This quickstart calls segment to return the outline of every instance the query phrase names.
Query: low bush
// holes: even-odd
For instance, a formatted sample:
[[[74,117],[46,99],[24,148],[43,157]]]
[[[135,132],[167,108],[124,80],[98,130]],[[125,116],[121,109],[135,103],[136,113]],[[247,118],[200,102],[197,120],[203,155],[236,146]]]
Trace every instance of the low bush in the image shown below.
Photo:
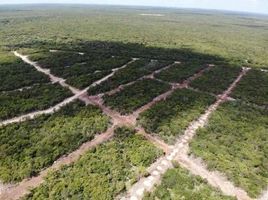
[[[105,81],[95,87],[89,89],[89,94],[93,95],[109,91],[123,84],[130,83],[128,82],[134,81],[142,77],[143,76],[148,75],[154,71],[155,71],[170,64],[172,64],[168,61],[151,61],[147,59],[140,59],[130,64],[125,68],[118,71],[112,77]]]
[[[39,85],[36,85],[31,88],[26,89],[0,93],[0,120],[3,120],[17,116],[28,113],[33,111],[46,109],[62,101],[66,98],[71,96],[72,94],[68,89],[64,88],[58,84],[43,84]]]
[[[152,193],[147,193],[143,200],[160,200],[164,199],[169,200],[167,199],[178,200],[235,200],[235,198],[233,197],[224,196],[221,192],[216,189],[212,187],[204,180],[201,177],[192,175],[186,170],[179,167],[175,167],[174,169],[170,169],[165,173],[163,177],[160,185],[156,187]]]
[[[121,91],[112,95],[108,95],[104,96],[104,100],[105,104],[118,111],[122,114],[128,114],[134,111],[138,108],[153,100],[155,97],[163,93],[169,89],[171,88],[168,84],[164,84],[158,81],[149,79],[145,79],[135,83],[132,85],[128,86]]]
[[[33,190],[25,199],[31,200],[38,199],[78,199],[113,200],[121,192],[134,183],[138,178],[146,173],[145,169],[159,157],[163,152],[157,148],[146,140],[140,135],[135,135],[133,130],[124,127],[116,130],[114,139],[89,151],[73,164],[62,168],[61,170],[54,172],[47,176],[45,182],[39,187]]]
[[[193,91],[186,89],[180,89],[182,90],[177,90],[170,96],[165,100],[159,102],[154,105],[149,109],[141,114],[138,120],[141,125],[145,128],[147,132],[154,134],[160,137],[165,141],[169,143],[174,143],[176,138],[181,135],[191,122],[196,119],[204,112],[207,107],[215,101],[215,98],[209,95],[198,92]]]
[[[267,187],[268,175],[267,169],[268,165],[268,111],[241,104],[238,102],[228,102],[220,106],[216,112],[212,116],[207,126],[199,130],[191,144],[191,150],[193,154],[204,159],[210,169],[218,170],[223,173],[237,185],[246,190],[250,196],[257,197]]]
[[[179,83],[194,75],[194,74],[198,72],[202,69],[205,68],[205,65],[198,62],[184,62],[186,63],[179,64],[175,64],[171,67],[165,70],[164,70],[154,76],[157,78],[168,82],[172,82]]]
[[[190,85],[191,86],[198,89],[202,91],[208,92],[216,94],[220,94],[229,87],[232,83],[238,76],[241,69],[237,67],[231,67],[215,66],[210,70],[206,71],[202,76],[194,80]]]
[[[250,70],[247,75],[242,78],[244,79],[241,80],[232,94],[232,97],[237,98],[250,103],[253,103],[261,105],[268,106],[268,73],[266,72],[262,72],[258,70]]]
[[[17,182],[23,179],[37,174],[44,168],[49,166],[58,158],[63,155],[71,152],[79,147],[82,143],[92,139],[97,134],[106,130],[109,121],[108,117],[104,116],[98,108],[91,106],[86,106],[80,102],[75,102],[64,107],[60,110],[52,115],[44,115],[32,120],[0,127],[0,155],[1,159],[0,166],[0,179],[4,182]]]

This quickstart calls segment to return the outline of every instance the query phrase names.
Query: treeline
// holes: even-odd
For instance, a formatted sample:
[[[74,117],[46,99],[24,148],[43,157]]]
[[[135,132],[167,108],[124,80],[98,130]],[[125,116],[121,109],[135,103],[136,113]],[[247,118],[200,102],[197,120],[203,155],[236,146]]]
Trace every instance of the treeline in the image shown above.
[[[158,149],[141,136],[139,135],[135,135],[133,130],[125,127],[116,130],[114,139],[89,151],[76,162],[69,166],[64,167],[60,170],[52,173],[47,176],[45,182],[39,187],[35,189],[26,197],[23,199],[31,200],[38,199],[76,199],[113,200],[119,193],[124,191],[132,185],[138,178],[146,173],[145,169],[159,157],[162,153],[162,151]]]
[[[205,179],[204,181],[201,177],[192,175],[190,172],[176,165],[174,169],[170,169],[165,173],[163,177],[160,185],[156,187],[152,193],[146,193],[144,200],[173,199],[182,200],[235,200],[235,197],[224,196],[221,192],[209,185]]]
[[[206,127],[199,130],[190,145],[192,153],[201,158],[206,162],[211,170],[217,170],[223,173],[238,186],[246,190],[251,197],[255,198],[259,196],[263,190],[267,189],[268,171],[267,173],[268,160],[268,156],[267,152],[268,148],[268,110],[255,108],[244,104],[238,101],[233,102],[227,102],[220,106],[210,119],[209,123]]]
[[[121,91],[112,95],[105,95],[104,98],[104,103],[114,109],[118,111],[122,114],[128,114],[134,111],[140,107],[151,101],[157,96],[161,94],[170,89],[170,87],[168,84],[162,83],[158,81],[150,79],[145,79],[135,83],[132,85],[126,87]]]
[[[26,89],[0,93],[0,120],[3,120],[17,116],[34,111],[46,109],[62,101],[73,94],[66,88],[61,87],[59,84],[42,84],[40,85],[34,85],[33,87]]]
[[[119,85],[128,83],[132,81],[134,81],[142,77],[143,76],[148,75],[153,72],[168,65],[172,63],[173,62],[167,61],[153,61],[146,59],[140,59],[130,64],[125,68],[118,71],[111,77],[107,80],[103,82],[95,87],[89,89],[89,94],[93,95],[109,91],[119,86]]]
[[[173,144],[178,136],[181,135],[191,122],[199,117],[205,110],[205,109],[215,101],[215,98],[209,95],[198,92],[193,91],[186,89],[180,89],[175,91],[165,100],[159,102],[152,106],[151,108],[140,114],[138,121],[146,130],[148,133],[155,134],[161,138],[168,143]]]
[[[240,99],[244,101],[257,104],[266,106],[268,109],[268,73],[266,72],[262,72],[259,70],[250,70],[243,78],[238,84],[238,85],[232,94],[232,97]]]
[[[211,70],[206,71],[202,76],[201,76],[195,80],[190,84],[193,87],[198,89],[202,91],[208,92],[216,94],[220,94],[230,86],[234,80],[238,77],[239,73],[242,69],[238,67],[236,67],[214,66]]]
[[[94,138],[95,135],[105,131],[108,126],[109,118],[103,115],[100,109],[92,106],[85,106],[82,102],[77,101],[66,106],[52,115],[44,115],[32,120],[0,127],[0,154],[1,158],[0,167],[0,180],[5,183],[22,181],[21,180],[35,175],[45,168],[52,164],[56,159],[63,155],[71,152],[78,148],[83,143]]]

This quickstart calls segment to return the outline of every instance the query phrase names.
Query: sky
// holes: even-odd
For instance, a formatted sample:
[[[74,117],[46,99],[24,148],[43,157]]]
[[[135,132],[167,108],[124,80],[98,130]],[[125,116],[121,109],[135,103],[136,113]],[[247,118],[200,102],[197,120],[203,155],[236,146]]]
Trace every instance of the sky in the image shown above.
[[[13,4],[36,3],[72,3],[81,4],[79,3],[86,4],[98,4],[121,5],[135,5],[154,6],[168,7],[191,8],[215,9],[224,10],[243,11],[248,12],[263,13],[268,14],[268,0],[122,0],[66,0],[0,0],[0,4]]]

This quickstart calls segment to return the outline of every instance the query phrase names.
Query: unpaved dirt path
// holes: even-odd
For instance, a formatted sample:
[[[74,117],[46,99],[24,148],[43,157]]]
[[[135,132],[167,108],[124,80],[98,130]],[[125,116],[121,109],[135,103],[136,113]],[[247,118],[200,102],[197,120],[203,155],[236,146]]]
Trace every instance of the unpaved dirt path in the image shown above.
[[[138,134],[142,135],[143,136],[152,143],[156,146],[161,149],[167,154],[170,152],[173,147],[167,144],[160,139],[157,138],[149,134],[147,134],[143,127],[137,127],[136,129]]]
[[[267,190],[262,193],[262,195],[257,199],[260,200],[268,200],[268,187]]]
[[[228,181],[226,177],[218,172],[216,171],[209,171],[203,163],[198,159],[191,157],[187,156],[187,154],[180,154],[174,159],[184,168],[185,168],[191,172],[192,174],[200,176],[204,179],[207,180],[210,185],[216,188],[218,188],[226,195],[230,196],[234,196],[239,200],[251,200],[251,199],[247,194],[245,191],[240,188],[235,186],[232,182]]]
[[[46,114],[51,114],[57,111],[63,107],[64,106],[70,103],[79,98],[80,95],[84,93],[84,91],[82,91],[82,92],[75,95],[66,99],[60,103],[56,105],[45,110],[32,112],[28,114],[22,115],[21,116],[6,120],[0,122],[0,127],[6,125],[13,123],[16,123],[25,121],[31,119],[33,119],[41,115]]]
[[[44,69],[35,62],[31,61],[27,56],[22,55],[15,51],[14,50],[14,55],[22,59],[24,62],[33,66],[39,71],[45,74],[50,77],[51,82],[58,82],[64,87],[68,88],[75,95],[73,96],[68,98],[56,105],[45,110],[40,111],[36,111],[20,116],[0,122],[0,126],[25,121],[29,119],[32,119],[43,114],[51,114],[57,111],[64,106],[72,102],[77,99],[81,100],[87,104],[93,104],[97,103],[93,101],[87,96],[87,91],[89,88],[101,83],[109,78],[114,75],[115,72],[121,69],[126,67],[129,64],[138,59],[136,58],[135,58],[131,61],[121,67],[113,69],[113,72],[99,80],[98,80],[88,87],[82,90],[80,90],[71,86],[66,83],[64,79],[57,77],[50,73],[50,70],[46,69]],[[113,117],[115,114],[109,110],[107,110],[107,114],[112,114],[108,116]],[[117,118],[117,114],[115,118]],[[119,117],[120,119],[120,114]]]
[[[231,85],[219,98],[214,104],[209,107],[205,113],[196,121],[190,124],[185,133],[178,141],[174,147],[169,146],[160,140],[149,135],[141,128],[137,128],[143,136],[162,149],[167,153],[167,155],[159,159],[148,168],[149,176],[138,181],[128,192],[126,196],[121,198],[134,200],[142,198],[144,191],[151,191],[155,184],[161,183],[161,175],[165,173],[167,169],[172,168],[172,161],[176,157],[180,164],[192,172],[208,180],[210,184],[221,189],[225,194],[235,196],[240,200],[248,200],[250,199],[244,191],[235,187],[223,177],[219,176],[217,172],[210,172],[202,165],[194,160],[187,156],[188,150],[188,143],[194,136],[198,128],[205,126],[211,113],[214,112],[223,101],[227,100],[229,95],[239,81],[248,70],[245,68],[238,77]],[[49,71],[41,68],[38,64],[31,61],[26,56],[18,55],[20,57],[26,62],[36,67],[36,69],[48,75],[53,82],[57,81],[63,86],[69,88],[74,94],[79,95],[79,98],[87,103],[93,104],[99,106],[107,115],[111,116],[114,123],[114,126],[105,133],[94,140],[84,144],[76,151],[58,160],[50,167],[42,172],[39,176],[23,181],[19,185],[11,187],[4,191],[0,197],[6,199],[16,199],[27,193],[29,187],[35,187],[43,182],[43,178],[47,173],[49,169],[57,169],[62,165],[71,163],[78,159],[83,153],[92,147],[106,141],[112,137],[113,131],[115,125],[127,125],[136,126],[136,119],[139,114],[149,108],[154,104],[170,95],[175,89],[188,87],[189,83],[203,74],[204,71],[210,69],[214,65],[210,65],[185,81],[181,84],[172,84],[172,89],[156,98],[151,102],[139,109],[131,115],[127,116],[122,116],[118,113],[110,109],[104,105],[101,96],[88,96],[86,92],[81,93],[81,91],[65,83],[63,79],[51,75]],[[116,71],[127,66],[125,65],[120,68],[114,69],[111,74],[96,82],[92,86],[99,84],[114,75]],[[157,71],[146,77],[150,78],[154,78],[154,75]],[[119,90],[123,88],[123,86],[119,86]],[[89,87],[85,89],[88,90]]]
[[[202,75],[205,71],[209,70],[214,66],[212,65],[207,65],[209,66],[201,70],[197,73],[187,79],[181,83],[174,83],[166,82],[161,80],[160,81],[171,85],[172,86],[171,90],[168,91],[154,98],[153,101],[150,102],[136,110],[132,115],[136,117],[136,119],[139,115],[141,113],[147,110],[155,104],[160,101],[164,100],[172,94],[175,90],[184,88],[188,88],[190,83],[194,80]],[[159,70],[156,72],[153,73],[155,74],[160,72]],[[167,67],[171,67],[173,65],[171,65]],[[174,63],[178,63],[178,60],[177,62]],[[160,80],[159,79],[156,79],[156,80]],[[154,80],[155,78],[153,76]]]
[[[268,69],[260,69],[260,71],[264,72],[268,72]],[[268,199],[268,198],[267,197],[267,199]]]
[[[175,63],[179,63],[180,62],[176,61],[175,62],[169,65],[167,65],[167,66],[155,71],[148,75],[143,76],[135,80],[125,84],[119,85],[118,87],[111,90],[110,91],[99,94],[97,95],[101,96],[108,95],[112,95],[121,91],[125,88],[125,87],[130,86],[134,84],[139,81],[146,79],[155,79],[154,75],[161,72],[162,71],[167,69],[174,65]]]
[[[199,119],[191,123],[185,131],[183,136],[179,138],[174,147],[173,150],[159,161],[158,161],[152,165],[149,171],[150,175],[141,179],[130,188],[124,196],[118,197],[123,200],[129,199],[132,200],[141,200],[143,196],[145,191],[149,192],[153,191],[154,185],[161,183],[161,177],[168,169],[172,168],[172,161],[175,157],[180,156],[187,157],[188,149],[188,145],[189,143],[195,135],[198,129],[206,125],[212,113],[217,109],[219,105],[227,99],[229,95],[241,79],[247,72],[250,69],[244,68],[236,79],[222,95],[220,95],[220,98],[206,110],[204,114],[199,117]],[[233,190],[223,191],[226,195],[232,194],[232,196],[236,196],[239,200],[248,200],[250,199],[245,192],[241,192],[239,188],[239,190]],[[200,169],[198,168],[190,168],[189,166],[189,170],[197,171],[195,172],[198,173]],[[216,180],[222,180],[214,175],[212,177]],[[206,178],[206,174],[200,174],[202,178]],[[218,182],[218,184],[223,184],[224,186],[225,182]],[[185,166],[187,169],[187,162],[185,162]],[[200,76],[199,72],[195,77]],[[189,81],[185,81],[185,83],[189,84]],[[202,168],[201,168],[203,170],[207,170]]]
[[[115,126],[112,126],[104,133],[97,136],[91,141],[84,143],[80,148],[66,156],[63,156],[54,162],[53,165],[42,171],[38,176],[23,180],[23,181],[16,185],[13,185],[6,188],[3,188],[0,194],[0,200],[16,200],[20,198],[29,193],[29,188],[33,188],[37,187],[44,181],[44,177],[48,174],[48,172],[52,170],[56,170],[60,169],[60,167],[64,165],[68,165],[76,161],[80,158],[80,156],[84,154],[89,150],[107,141],[112,138]]]
[[[41,67],[35,62],[31,61],[28,57],[28,56],[23,55],[17,52],[17,51],[13,51],[14,55],[20,58],[26,63],[36,68],[36,70],[45,74],[50,77],[51,82],[60,82],[58,83],[64,82],[64,79],[57,77],[51,74],[49,69],[44,69]]]

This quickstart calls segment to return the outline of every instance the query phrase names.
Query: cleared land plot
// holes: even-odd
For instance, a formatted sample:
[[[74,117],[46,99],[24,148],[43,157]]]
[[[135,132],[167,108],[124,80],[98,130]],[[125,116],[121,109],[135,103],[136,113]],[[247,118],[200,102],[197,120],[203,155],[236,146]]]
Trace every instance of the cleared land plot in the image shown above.
[[[10,118],[11,118],[34,111],[39,110],[43,110],[48,108],[62,101],[68,97],[72,96],[72,93],[67,89],[62,87],[58,84],[42,84],[40,85],[36,85],[31,88],[27,89],[5,92],[0,93],[0,120],[4,120]]]
[[[161,150],[157,149],[154,145],[150,143],[140,135],[135,135],[133,130],[126,128],[120,128],[115,131],[115,138],[111,141],[96,147],[95,149],[89,151],[84,155],[75,163],[49,175],[41,186],[33,190],[31,194],[24,199],[69,199],[79,199],[110,200],[114,199],[117,195],[135,182],[140,176],[146,174],[145,169],[152,163],[162,154]]]
[[[207,127],[200,129],[191,144],[191,152],[204,159],[210,169],[215,169],[222,172],[237,185],[243,188],[253,197],[260,195],[261,191],[267,187],[268,179],[268,111],[259,109],[234,102],[229,102],[222,105],[212,116]]]
[[[201,70],[202,69],[206,67],[204,66],[206,65],[195,62],[191,63],[192,62],[186,62],[188,63],[176,64],[175,64],[171,67],[167,69],[162,71],[159,73],[155,75],[155,77],[164,81],[178,83],[183,81],[190,77]]]
[[[8,125],[0,128],[0,153],[1,157],[0,168],[0,180],[4,182],[17,182],[23,179],[34,175],[44,168],[52,164],[59,157],[78,148],[83,142],[90,140],[97,134],[106,130],[108,125],[109,120],[98,108],[91,106],[86,106],[82,103],[77,101],[64,107],[59,111],[52,115],[44,115],[32,120],[31,120],[17,124]]]
[[[202,91],[208,92],[216,94],[220,94],[221,93],[228,88],[229,85],[236,79],[238,75],[241,70],[240,68],[234,67],[215,66],[210,70],[206,71],[203,75],[191,82],[190,85],[191,86],[198,89]]]
[[[109,95],[104,96],[104,98],[105,104],[118,111],[122,114],[128,114],[134,111],[140,107],[151,101],[156,97],[163,93],[171,88],[169,84],[164,84],[156,80],[148,79],[144,79],[124,88],[123,90],[119,92],[109,96]]]
[[[242,79],[232,94],[232,97],[240,99],[247,102],[268,106],[268,73],[257,70],[250,70],[246,76]]]
[[[33,84],[44,83],[49,82],[49,80],[46,76],[39,72],[35,70],[35,68],[31,66],[26,64],[19,60],[11,53],[6,53],[0,52],[0,92],[3,91],[9,91],[26,87],[32,86]]]
[[[186,89],[181,89],[174,91],[174,93],[165,100],[159,102],[154,105],[149,109],[141,114],[139,117],[139,123],[145,128],[147,132],[155,134],[161,138],[165,141],[169,143],[174,143],[176,138],[183,133],[186,128],[188,127],[189,123],[198,118],[205,110],[205,109],[215,101],[215,98],[209,95],[194,91]]]
[[[109,91],[123,84],[130,83],[128,82],[134,81],[142,77],[143,76],[148,75],[155,71],[164,67],[172,63],[173,62],[165,61],[154,61],[156,60],[151,61],[147,59],[140,59],[130,64],[125,68],[118,71],[110,78],[104,82],[97,86],[89,89],[89,94],[92,95]]]
[[[235,198],[231,197],[224,196],[216,189],[212,187],[204,180],[201,177],[192,175],[187,171],[177,166],[173,169],[169,169],[164,175],[162,179],[161,184],[155,188],[154,192],[146,194],[143,200],[171,200],[235,200]]]
[[[37,52],[29,55],[29,58],[34,61],[38,62],[42,67],[57,71],[67,66],[71,66],[77,63],[80,63],[88,61],[90,59],[89,57],[84,55],[80,55],[76,53],[70,52],[61,52],[63,51],[57,52],[41,51],[42,52]],[[58,75],[60,74],[55,74]]]
[[[95,82],[95,81],[99,80],[113,72],[107,70],[103,71],[97,71],[93,73],[79,76],[67,78],[66,83],[74,87],[81,89],[85,88],[89,86]]]
[[[61,52],[50,53],[52,52],[40,53],[31,54],[30,58],[39,63],[42,67],[50,69],[52,74],[59,76],[68,80],[70,77],[74,83],[74,78],[78,78],[75,83],[79,84],[79,76],[85,76],[83,75],[93,74],[98,71],[111,71],[112,69],[120,67],[125,64],[131,60],[130,58],[122,57],[111,57],[107,55],[99,54],[92,54],[88,55],[88,54],[81,55],[77,53],[71,52],[65,52],[59,51]]]

